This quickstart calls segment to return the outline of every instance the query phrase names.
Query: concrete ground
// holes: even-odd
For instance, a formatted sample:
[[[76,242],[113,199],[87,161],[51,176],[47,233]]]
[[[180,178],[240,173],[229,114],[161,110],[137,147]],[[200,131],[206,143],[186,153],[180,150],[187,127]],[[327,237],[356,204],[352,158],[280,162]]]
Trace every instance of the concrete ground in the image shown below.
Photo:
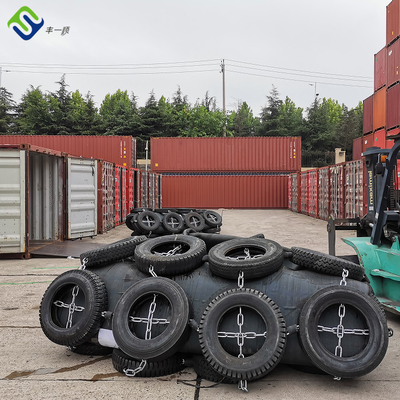
[[[361,378],[336,381],[330,376],[311,374],[286,365],[279,365],[265,378],[248,384],[249,393],[239,391],[236,385],[222,384],[207,388],[214,383],[203,380],[199,389],[181,382],[197,379],[193,369],[187,368],[180,373],[158,378],[128,378],[114,370],[110,356],[95,357],[78,355],[49,341],[40,328],[38,313],[41,299],[48,285],[62,272],[79,267],[79,259],[45,259],[33,258],[28,260],[0,260],[0,398],[7,399],[108,399],[113,398],[128,399],[192,399],[197,400],[216,399],[278,399],[282,400],[335,399],[350,400],[383,398],[400,399],[400,379],[398,371],[400,352],[400,317],[388,314],[388,325],[394,329],[394,336],[390,339],[388,352],[382,363],[371,373]],[[328,252],[326,222],[284,210],[218,210],[223,216],[222,234],[249,236],[259,233],[288,247],[297,246]],[[102,243],[111,243],[130,235],[130,230],[125,226],[120,226],[105,234],[89,240]],[[355,233],[341,231],[337,235],[337,255],[355,254],[353,250],[338,239]]]

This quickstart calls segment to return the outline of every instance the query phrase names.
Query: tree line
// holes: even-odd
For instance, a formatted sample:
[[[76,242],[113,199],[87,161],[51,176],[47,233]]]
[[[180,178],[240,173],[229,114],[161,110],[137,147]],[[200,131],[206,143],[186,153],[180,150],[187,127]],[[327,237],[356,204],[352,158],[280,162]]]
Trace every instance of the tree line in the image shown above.
[[[321,99],[316,96],[312,104],[305,110],[299,107],[288,97],[282,100],[275,85],[266,97],[266,103],[258,115],[254,115],[253,111],[245,101],[238,101],[233,110],[225,113],[217,107],[216,100],[206,92],[203,98],[191,105],[179,86],[171,99],[161,96],[158,100],[153,90],[143,106],[139,106],[136,95],[118,89],[114,94],[107,94],[101,103],[97,108],[90,92],[83,96],[78,90],[70,92],[64,75],[58,83],[58,90],[54,92],[45,92],[39,87],[30,86],[23,95],[19,103],[13,100],[13,95],[3,87],[0,88],[0,134],[45,135],[113,135],[134,136],[137,140],[139,157],[143,155],[146,141],[153,137],[190,137],[213,136],[301,136],[302,144],[303,166],[318,167],[334,163],[334,148],[339,147],[346,151],[347,158],[351,160],[353,140],[362,135],[363,112],[362,101],[354,108],[350,109],[330,98]]]

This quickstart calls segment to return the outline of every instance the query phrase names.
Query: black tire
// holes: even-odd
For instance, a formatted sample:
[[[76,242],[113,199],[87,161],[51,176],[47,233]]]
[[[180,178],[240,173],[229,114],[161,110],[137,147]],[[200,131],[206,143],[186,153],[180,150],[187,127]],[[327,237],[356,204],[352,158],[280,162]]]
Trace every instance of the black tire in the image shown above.
[[[154,209],[154,212],[165,215],[166,214],[168,214],[170,212],[176,212],[176,209],[160,208],[156,209]]]
[[[297,264],[311,270],[326,274],[337,276],[342,276],[343,269],[346,269],[350,272],[348,278],[360,281],[364,278],[365,273],[364,268],[360,265],[344,259],[319,252],[313,250],[296,247],[292,247],[292,261]]]
[[[199,378],[214,382],[230,384],[236,384],[239,380],[234,378],[230,378],[219,373],[215,370],[211,366],[208,362],[203,355],[193,355],[193,368]]]
[[[207,210],[203,211],[202,215],[204,218],[206,225],[207,225],[212,228],[214,228],[218,227],[222,225],[222,219],[221,215],[216,212],[210,210]]]
[[[160,226],[161,222],[161,220],[160,216],[156,213],[152,211],[143,211],[137,215],[136,224],[139,229],[145,234],[156,231]]]
[[[386,318],[383,311],[371,297],[355,289],[342,286],[335,286],[322,289],[309,298],[302,310],[299,317],[300,339],[305,351],[316,366],[327,373],[337,377],[350,378],[358,377],[367,374],[377,367],[383,359],[386,353],[388,345],[388,332]],[[339,310],[342,305],[346,308],[340,312],[345,315],[342,321],[343,329],[352,329],[368,330],[368,335],[351,334],[345,331],[341,341],[342,355],[340,358],[340,351],[335,355],[336,348],[340,344],[336,332],[319,331],[320,327],[334,328],[339,329],[340,320],[339,315]]]
[[[113,348],[102,346],[97,343],[87,342],[73,347],[69,347],[70,350],[74,353],[82,355],[98,356],[107,355],[111,354],[113,352]]]
[[[146,207],[136,207],[138,208],[134,208],[130,210],[130,213],[140,213],[146,211],[150,211],[153,209]]]
[[[125,223],[128,228],[133,231],[136,231],[137,229],[135,222],[136,215],[135,213],[131,213],[126,216],[126,218]]]
[[[203,240],[192,236],[184,235],[168,235],[147,240],[135,248],[135,259],[138,269],[148,274],[151,265],[157,275],[167,276],[185,273],[189,272],[203,264],[202,260],[206,252],[206,246]],[[172,255],[165,255],[170,251],[177,251]]]
[[[115,340],[119,348],[129,356],[138,360],[144,359],[154,361],[166,359],[176,353],[181,345],[187,338],[189,331],[190,304],[187,296],[183,289],[172,280],[160,277],[154,278],[144,278],[130,287],[120,298],[115,308],[112,325]],[[146,329],[152,304],[156,300],[156,307],[152,316],[151,337],[146,339]],[[141,319],[141,321],[131,321],[133,317]]]
[[[268,239],[248,238],[237,238],[220,243],[210,249],[209,256],[210,269],[216,275],[226,279],[237,279],[240,271],[244,272],[244,277],[248,279],[253,279],[266,276],[278,270],[282,266],[284,259],[284,253],[282,247],[277,243]],[[247,249],[251,258],[244,259]]]
[[[134,376],[139,377],[155,377],[169,375],[181,371],[185,366],[182,357],[176,354],[164,360],[153,362],[147,362],[143,370],[136,373]],[[142,360],[137,360],[129,356],[119,349],[115,349],[112,353],[112,361],[114,369],[123,374],[130,370],[135,371],[140,365]]]
[[[85,270],[70,270],[57,277],[48,287],[42,298],[39,311],[39,318],[41,327],[45,335],[54,343],[72,347],[80,345],[86,342],[94,336],[99,331],[101,323],[102,312],[107,310],[107,290],[105,285],[101,278],[93,272]],[[71,307],[73,303],[77,308]],[[75,301],[72,303],[75,294]]]
[[[202,351],[206,359],[217,372],[233,379],[254,380],[266,375],[277,365],[283,355],[286,344],[286,324],[279,308],[273,301],[264,294],[256,290],[248,289],[234,289],[224,292],[216,297],[207,307],[202,316],[199,327],[199,340]],[[235,334],[239,329],[237,322],[239,318],[239,309],[243,314],[242,320],[244,333],[256,333],[265,337],[255,337],[243,344],[243,351],[240,355],[239,348]],[[232,333],[229,338],[222,336],[226,333]],[[223,329],[228,329],[225,333]],[[241,354],[245,356],[239,358]]]
[[[81,264],[86,258],[85,267],[88,268],[93,268],[121,260],[130,257],[134,255],[134,251],[137,245],[148,239],[144,236],[137,236],[133,237],[129,237],[111,244],[102,247],[98,249],[88,251],[81,254],[80,256]]]
[[[170,233],[171,234],[176,234],[181,233],[184,229],[185,228],[184,221],[181,215],[175,212],[170,212],[166,213],[163,218],[162,223],[166,231]]]
[[[191,228],[198,232],[200,232],[205,229],[206,225],[203,216],[196,212],[192,211],[184,215],[184,221],[188,228]]]

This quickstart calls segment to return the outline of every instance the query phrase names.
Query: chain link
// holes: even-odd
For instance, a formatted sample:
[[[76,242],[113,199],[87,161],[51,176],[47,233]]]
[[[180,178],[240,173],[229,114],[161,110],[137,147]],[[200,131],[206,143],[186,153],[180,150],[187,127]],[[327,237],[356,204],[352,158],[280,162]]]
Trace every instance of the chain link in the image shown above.
[[[157,275],[154,271],[154,266],[152,265],[150,265],[149,269],[149,273],[150,273],[152,277],[157,277]]]
[[[80,312],[82,312],[85,308],[81,306],[78,306],[75,304],[76,298],[79,292],[79,286],[74,286],[72,290],[72,299],[70,304],[65,303],[60,300],[53,302],[54,305],[61,308],[68,308],[68,316],[66,325],[66,329],[68,329],[72,327],[72,321],[73,315],[75,311]]]
[[[153,300],[149,307],[148,320],[146,326],[145,340],[150,340],[151,338],[151,331],[153,320],[154,312],[156,308],[156,300],[157,296],[158,295],[154,294]]]
[[[251,254],[249,249],[247,248],[245,248],[244,251],[244,255],[242,256],[231,257],[229,256],[225,257],[228,259],[237,260],[243,260],[254,259],[259,258],[263,256],[262,254],[257,254],[253,256]]]
[[[340,285],[343,286],[347,286],[347,282],[346,278],[348,277],[349,273],[349,271],[348,270],[344,268],[342,274],[342,280],[340,281]]]
[[[171,322],[164,318],[153,318],[152,321],[152,325],[163,325],[168,324]],[[131,322],[138,323],[148,323],[148,318],[136,317],[129,317],[129,319]]]
[[[127,377],[133,377],[135,376],[142,371],[143,371],[147,364],[147,360],[141,360],[140,364],[139,365],[136,369],[129,369],[127,368],[123,369],[123,371]]]
[[[80,267],[77,269],[81,270],[85,270],[86,269],[86,265],[88,261],[88,258],[86,257],[82,260],[81,264],[82,263]]]
[[[244,392],[248,392],[247,384],[247,380],[240,380],[238,384],[238,389],[244,391]]]
[[[160,252],[154,252],[154,254],[162,256],[167,256],[165,257],[173,256],[178,252],[181,250],[182,250],[182,246],[180,245],[177,246],[167,252],[163,252],[159,253]]]
[[[238,286],[241,290],[244,286],[244,272],[242,271],[240,271],[238,277]]]

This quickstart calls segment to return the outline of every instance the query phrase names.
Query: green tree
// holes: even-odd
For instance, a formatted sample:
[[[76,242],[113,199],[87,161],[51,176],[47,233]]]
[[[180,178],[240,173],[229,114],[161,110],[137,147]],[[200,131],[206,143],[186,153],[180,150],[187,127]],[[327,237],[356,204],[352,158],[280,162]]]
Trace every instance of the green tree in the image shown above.
[[[239,101],[236,111],[231,112],[228,117],[228,130],[232,132],[234,136],[254,136],[257,130],[259,125],[258,120],[254,117],[251,109],[246,102]]]
[[[301,136],[303,129],[303,109],[296,106],[294,102],[288,97],[286,97],[285,101],[281,103],[279,107],[278,120],[278,130],[280,136]]]
[[[11,93],[7,91],[4,87],[0,87],[0,134],[8,134],[15,130],[14,126],[15,122],[15,112],[17,106],[15,102],[12,98],[13,97]]]
[[[65,79],[65,73],[57,83],[60,85],[58,90],[46,96],[47,100],[49,104],[49,112],[52,114],[51,119],[52,120],[51,133],[58,135],[63,135],[74,134],[73,127],[73,119],[71,110],[72,104],[72,97],[71,93],[67,89],[68,86]]]
[[[260,124],[256,133],[261,136],[280,136],[279,127],[279,119],[280,107],[282,102],[279,98],[279,93],[276,87],[273,84],[269,96],[267,96],[267,105],[262,108],[260,115]]]
[[[35,88],[31,85],[29,89],[24,93],[18,106],[18,114],[17,121],[20,134],[29,135],[45,135],[51,133],[52,122],[51,115],[49,112],[49,104],[46,97],[40,89],[40,87]]]
[[[133,130],[134,124],[138,122],[134,114],[138,115],[135,109],[135,105],[133,104],[126,91],[121,91],[119,88],[113,95],[107,94],[101,104],[99,112],[102,119],[103,130],[106,135],[119,135],[128,136],[134,134]]]
[[[188,129],[181,135],[184,136],[194,137],[203,136],[222,136],[223,128],[225,124],[225,116],[223,112],[219,110],[209,111],[205,105],[200,104],[196,104],[189,112],[188,125]]]

